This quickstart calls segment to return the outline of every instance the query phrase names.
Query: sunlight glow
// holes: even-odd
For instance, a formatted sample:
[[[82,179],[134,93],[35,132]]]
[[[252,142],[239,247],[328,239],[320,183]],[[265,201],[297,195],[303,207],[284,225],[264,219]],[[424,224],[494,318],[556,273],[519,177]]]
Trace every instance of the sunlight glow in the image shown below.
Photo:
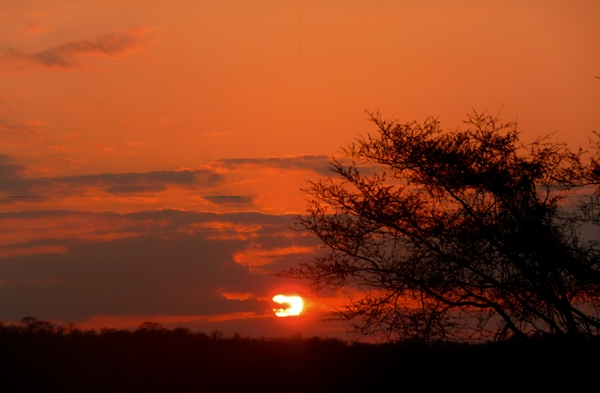
[[[281,294],[273,297],[273,301],[278,304],[285,305],[289,305],[289,307],[275,308],[273,310],[278,317],[296,316],[300,314],[303,308],[303,299],[299,296],[286,296]]]

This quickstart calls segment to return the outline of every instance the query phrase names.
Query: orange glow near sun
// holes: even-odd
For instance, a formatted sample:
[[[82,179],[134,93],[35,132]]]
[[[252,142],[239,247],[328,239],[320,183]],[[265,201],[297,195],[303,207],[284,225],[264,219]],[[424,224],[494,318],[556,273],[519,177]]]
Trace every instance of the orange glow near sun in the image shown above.
[[[273,297],[273,301],[278,304],[283,305],[289,305],[289,307],[274,308],[273,310],[278,317],[282,317],[295,316],[299,315],[302,311],[304,304],[302,298],[299,296],[286,296],[281,294]]]

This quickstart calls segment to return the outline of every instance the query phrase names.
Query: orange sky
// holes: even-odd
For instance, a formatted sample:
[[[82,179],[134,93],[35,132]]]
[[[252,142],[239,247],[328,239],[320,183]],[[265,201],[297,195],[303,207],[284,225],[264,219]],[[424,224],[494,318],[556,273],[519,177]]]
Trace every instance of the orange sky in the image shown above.
[[[405,122],[437,116],[446,129],[458,127],[471,109],[499,113],[504,121],[517,121],[526,141],[551,132],[574,148],[585,147],[592,130],[600,130],[600,14],[598,1],[321,1],[95,0],[84,1],[5,0],[0,7],[0,258],[0,320],[15,321],[26,315],[91,325],[137,326],[140,319],[200,328],[257,335],[286,335],[297,330],[325,335],[342,335],[344,325],[316,323],[314,316],[340,302],[341,294],[312,295],[313,315],[298,326],[273,319],[269,299],[277,289],[291,284],[294,291],[305,291],[299,282],[290,284],[267,274],[311,258],[318,248],[317,240],[303,239],[289,228],[296,214],[304,210],[306,181],[326,176],[328,159],[360,135],[374,131],[365,109]]]

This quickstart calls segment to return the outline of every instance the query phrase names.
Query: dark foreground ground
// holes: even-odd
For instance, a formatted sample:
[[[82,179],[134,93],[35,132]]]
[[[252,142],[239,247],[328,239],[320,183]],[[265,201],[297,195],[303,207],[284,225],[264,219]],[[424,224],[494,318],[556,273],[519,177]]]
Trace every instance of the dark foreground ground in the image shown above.
[[[587,391],[597,391],[600,380],[600,340],[570,342],[554,339],[475,345],[445,343],[429,344],[370,344],[346,343],[336,339],[291,337],[266,339],[262,338],[224,337],[218,333],[194,333],[181,328],[172,331],[149,325],[134,332],[109,330],[90,332],[53,326],[42,321],[31,321],[15,326],[0,326],[0,392],[291,392],[386,392],[439,391],[431,390],[492,392],[502,388],[507,391],[537,390],[545,387],[555,391],[563,386],[570,391],[585,387]]]

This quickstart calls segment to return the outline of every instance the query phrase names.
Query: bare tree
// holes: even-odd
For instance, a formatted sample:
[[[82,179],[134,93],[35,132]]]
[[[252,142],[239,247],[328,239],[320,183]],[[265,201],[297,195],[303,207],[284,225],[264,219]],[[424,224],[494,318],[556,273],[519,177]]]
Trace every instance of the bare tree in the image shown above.
[[[465,121],[466,129],[444,133],[436,119],[430,118],[422,124],[383,120],[379,114],[370,115],[378,133],[360,139],[343,151],[352,163],[333,160],[330,167],[340,178],[311,182],[307,215],[298,217],[299,229],[319,237],[329,251],[326,255],[283,272],[283,276],[309,280],[316,289],[357,286],[365,296],[353,299],[332,318],[350,321],[358,333],[381,334],[390,339],[460,339],[471,337],[500,340],[513,336],[525,338],[538,334],[554,334],[575,337],[596,335],[600,327],[600,252],[596,240],[582,240],[581,227],[595,222],[584,219],[577,206],[578,197],[588,184],[598,184],[597,167],[583,165],[584,152],[573,153],[564,145],[541,138],[529,144],[522,143],[514,123],[502,124],[498,118],[475,113]],[[378,168],[373,175],[360,174],[368,163]]]
[[[137,330],[135,331],[144,332],[161,332],[165,330],[159,323],[148,321],[146,321],[139,325],[139,326]]]

